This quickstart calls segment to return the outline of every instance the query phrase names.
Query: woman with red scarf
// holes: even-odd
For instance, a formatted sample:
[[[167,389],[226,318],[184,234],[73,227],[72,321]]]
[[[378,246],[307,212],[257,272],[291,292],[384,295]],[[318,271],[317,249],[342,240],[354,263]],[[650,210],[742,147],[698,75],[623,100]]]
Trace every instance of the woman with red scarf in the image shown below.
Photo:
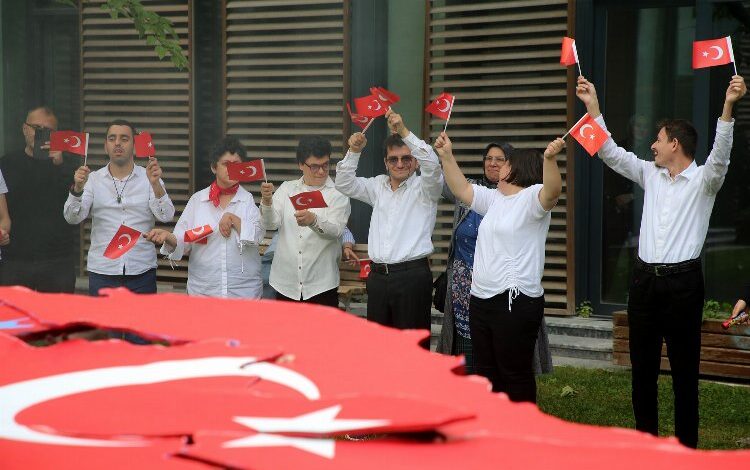
[[[192,295],[227,297],[260,298],[262,293],[261,262],[257,246],[264,236],[260,221],[260,213],[250,193],[229,177],[227,167],[230,163],[247,161],[246,149],[235,137],[226,137],[215,145],[211,152],[211,170],[217,177],[210,186],[194,194],[188,202],[173,231],[153,228],[145,237],[161,247],[161,253],[174,261],[180,260],[182,256],[189,253],[187,292]]]

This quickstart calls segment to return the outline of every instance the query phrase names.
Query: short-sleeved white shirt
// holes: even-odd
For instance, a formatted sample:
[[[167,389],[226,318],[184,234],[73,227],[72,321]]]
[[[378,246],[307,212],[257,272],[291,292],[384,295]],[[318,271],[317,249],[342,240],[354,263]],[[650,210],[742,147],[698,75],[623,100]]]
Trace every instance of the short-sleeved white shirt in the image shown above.
[[[509,290],[513,298],[518,291],[530,297],[540,297],[544,293],[541,282],[544,268],[545,250],[545,243],[551,220],[551,212],[544,209],[539,200],[539,194],[543,185],[537,184],[526,188],[513,195],[506,196],[496,189],[473,185],[474,194],[471,209],[484,217],[479,227],[472,278],[471,293],[475,297],[486,299]]]

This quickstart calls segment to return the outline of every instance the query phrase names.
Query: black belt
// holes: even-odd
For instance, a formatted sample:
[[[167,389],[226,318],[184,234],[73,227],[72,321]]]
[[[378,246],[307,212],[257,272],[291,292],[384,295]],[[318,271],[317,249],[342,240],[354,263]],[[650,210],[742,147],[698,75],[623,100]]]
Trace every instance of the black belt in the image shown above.
[[[641,270],[660,277],[697,270],[701,269],[701,262],[698,258],[677,263],[670,263],[654,264],[645,262],[638,257],[636,260],[636,266]]]
[[[371,263],[371,270],[380,274],[390,274],[391,272],[402,271],[425,266],[430,267],[426,257],[414,260],[391,264]]]

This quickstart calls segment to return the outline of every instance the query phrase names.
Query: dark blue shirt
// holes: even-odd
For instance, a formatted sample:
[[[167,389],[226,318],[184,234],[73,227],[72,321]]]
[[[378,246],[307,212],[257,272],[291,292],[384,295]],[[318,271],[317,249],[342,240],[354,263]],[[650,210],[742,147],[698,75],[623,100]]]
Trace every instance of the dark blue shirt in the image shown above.
[[[474,255],[478,234],[478,229],[483,217],[477,213],[470,210],[469,212],[459,225],[455,233],[454,246],[454,257],[466,263],[468,266],[473,267],[474,259]]]

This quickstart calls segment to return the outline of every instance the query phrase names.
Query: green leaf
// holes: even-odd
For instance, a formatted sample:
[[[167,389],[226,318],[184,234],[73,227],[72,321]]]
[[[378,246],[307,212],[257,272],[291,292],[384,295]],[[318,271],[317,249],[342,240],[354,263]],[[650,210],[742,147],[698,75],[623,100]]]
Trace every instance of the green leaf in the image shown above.
[[[155,47],[155,51],[160,59],[162,59],[166,56],[167,52],[166,48],[164,46],[158,45]]]
[[[149,35],[146,39],[146,42],[148,46],[155,46],[157,43],[156,39],[153,35]]]

